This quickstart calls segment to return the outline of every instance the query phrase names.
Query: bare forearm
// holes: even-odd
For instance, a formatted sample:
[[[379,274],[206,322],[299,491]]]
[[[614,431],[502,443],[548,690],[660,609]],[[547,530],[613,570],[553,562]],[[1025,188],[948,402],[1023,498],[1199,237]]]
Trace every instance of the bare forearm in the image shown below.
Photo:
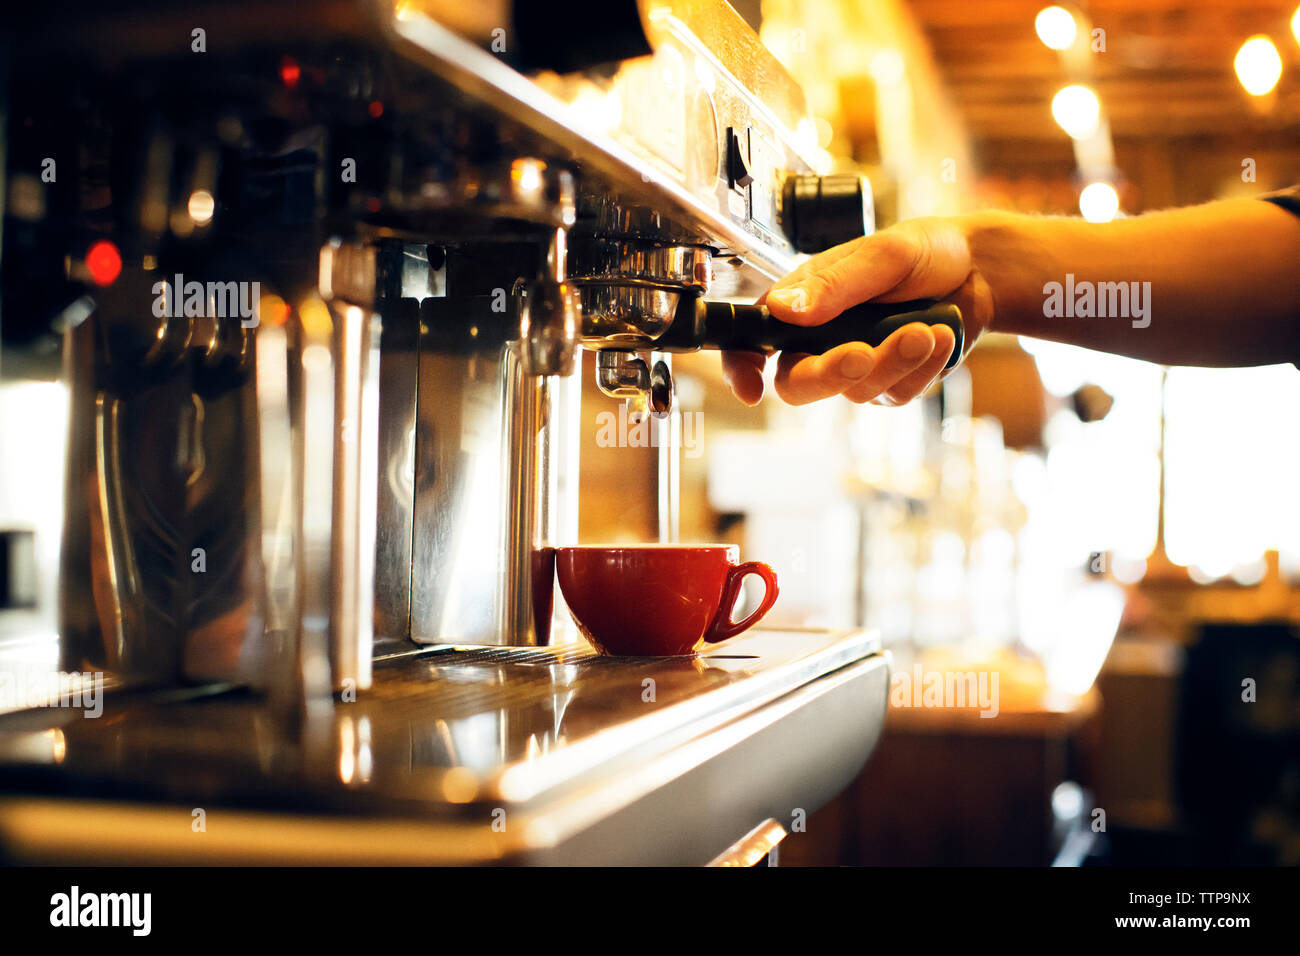
[[[1300,219],[1270,203],[1254,200],[1228,200],[1098,224],[1071,219],[992,213],[970,216],[967,229],[974,268],[986,277],[994,298],[993,329],[1070,343],[1169,364],[1216,366],[1267,364],[1300,360]]]

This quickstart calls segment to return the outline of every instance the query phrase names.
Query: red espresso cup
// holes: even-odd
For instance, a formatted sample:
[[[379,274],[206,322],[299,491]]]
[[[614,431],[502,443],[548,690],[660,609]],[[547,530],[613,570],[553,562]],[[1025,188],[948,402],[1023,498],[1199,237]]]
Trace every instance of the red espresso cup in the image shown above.
[[[777,578],[771,567],[759,562],[737,563],[739,549],[734,545],[594,545],[557,548],[556,572],[564,599],[585,638],[603,654],[639,656],[692,655],[704,644],[723,641],[751,627],[770,610],[778,596]],[[744,578],[753,573],[764,580],[767,589],[759,607],[740,622],[730,620]]]

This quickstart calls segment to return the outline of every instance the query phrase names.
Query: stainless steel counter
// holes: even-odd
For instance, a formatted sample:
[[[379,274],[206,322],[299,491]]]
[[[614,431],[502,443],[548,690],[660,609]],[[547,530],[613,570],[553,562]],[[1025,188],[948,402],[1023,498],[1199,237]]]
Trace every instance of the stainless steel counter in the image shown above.
[[[579,648],[428,648],[378,661],[372,690],[294,719],[275,714],[263,699],[242,691],[172,694],[108,693],[98,719],[67,708],[37,708],[0,717],[0,852],[12,861],[87,863],[209,862],[703,864],[772,819],[786,828],[833,796],[857,773],[878,738],[887,703],[889,662],[873,633],[755,630],[691,659],[608,659]]]

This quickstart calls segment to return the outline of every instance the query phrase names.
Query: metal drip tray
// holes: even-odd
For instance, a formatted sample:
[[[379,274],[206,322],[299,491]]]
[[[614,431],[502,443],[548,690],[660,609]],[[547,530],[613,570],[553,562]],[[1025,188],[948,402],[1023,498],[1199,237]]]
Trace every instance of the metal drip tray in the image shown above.
[[[445,646],[424,647],[402,654],[378,659],[383,662],[404,658],[439,656],[440,661],[458,666],[489,664],[505,664],[531,666],[552,666],[558,664],[586,664],[602,662],[621,663],[623,659],[604,657],[584,646],[568,648],[459,647]]]
[[[809,812],[847,783],[873,747],[887,705],[888,661],[869,632],[753,631],[697,658],[614,658],[595,655],[585,648],[434,647],[377,661],[373,687],[351,703],[339,701],[290,732],[255,695],[235,693],[177,703],[125,695],[109,698],[98,721],[50,711],[46,727],[35,724],[31,710],[11,724],[0,718],[0,791],[27,796],[0,803],[0,844],[39,846],[19,858],[64,859],[46,845],[60,830],[32,822],[36,799],[42,820],[62,812],[89,813],[85,800],[131,801],[135,813],[237,815],[253,833],[258,821],[292,812],[296,820],[229,847],[229,860],[257,860],[270,847],[291,860],[295,850],[280,843],[314,820],[322,827],[404,821],[421,835],[358,842],[358,862],[402,862],[419,847],[415,862],[468,862],[476,859],[551,862],[704,862],[764,818],[788,819],[797,807]],[[89,844],[111,861],[112,834],[76,843],[82,860]],[[330,841],[359,841],[364,829],[329,836]],[[165,856],[166,839],[147,853]],[[182,839],[176,853],[199,849]],[[144,853],[137,840],[122,853]]]

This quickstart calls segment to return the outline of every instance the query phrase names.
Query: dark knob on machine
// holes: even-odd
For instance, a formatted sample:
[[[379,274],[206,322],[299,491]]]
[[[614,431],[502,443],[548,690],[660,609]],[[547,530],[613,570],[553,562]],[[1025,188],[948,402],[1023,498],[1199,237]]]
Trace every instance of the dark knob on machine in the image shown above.
[[[867,234],[874,230],[874,213],[870,188],[863,178],[853,175],[789,175],[784,182],[782,202],[782,227],[796,250],[803,253],[814,254]]]
[[[0,529],[0,610],[36,608],[37,604],[37,582],[35,534],[28,530]]]

